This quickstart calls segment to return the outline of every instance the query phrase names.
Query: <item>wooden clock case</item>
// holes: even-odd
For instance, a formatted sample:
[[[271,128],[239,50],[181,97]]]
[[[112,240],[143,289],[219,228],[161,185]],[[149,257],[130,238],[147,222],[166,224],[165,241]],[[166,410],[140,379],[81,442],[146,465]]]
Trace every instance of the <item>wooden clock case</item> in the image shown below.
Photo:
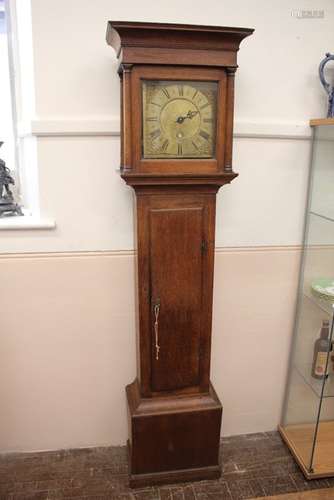
[[[137,379],[125,388],[128,401],[130,486],[141,486],[156,483],[220,477],[219,451],[222,406],[210,382],[210,365],[216,193],[221,186],[232,181],[238,175],[232,171],[232,152],[234,77],[237,66],[236,57],[240,42],[252,33],[253,29],[109,21],[107,32],[107,41],[117,53],[121,83],[121,177],[134,189],[136,202],[137,338]],[[153,80],[218,81],[216,140],[216,155],[210,159],[144,159],[142,152],[142,99],[141,82],[146,79]],[[158,360],[155,345],[155,307],[159,305],[159,333],[160,351]]]

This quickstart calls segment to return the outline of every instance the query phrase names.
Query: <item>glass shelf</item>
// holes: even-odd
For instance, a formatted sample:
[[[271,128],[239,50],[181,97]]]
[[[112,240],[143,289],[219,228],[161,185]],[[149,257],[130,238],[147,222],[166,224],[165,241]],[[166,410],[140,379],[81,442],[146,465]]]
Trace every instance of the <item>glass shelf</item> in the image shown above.
[[[323,384],[323,380],[319,380],[312,377],[311,373],[312,367],[312,363],[308,363],[303,365],[295,366],[295,369],[302,378],[309,388],[320,398]],[[325,383],[323,397],[326,398],[330,398],[334,397],[334,373],[332,373],[327,376]]]
[[[334,222],[334,215],[332,216],[327,216],[321,213],[316,212],[314,211],[310,211],[309,213],[314,216],[319,217],[325,220],[332,222]]]
[[[304,293],[304,297],[310,301],[319,308],[323,311],[330,315],[333,314],[334,309],[334,305],[330,302],[323,300],[312,295],[307,293]]]
[[[321,247],[330,245],[334,245],[334,233],[333,229],[332,224],[334,220],[334,213],[333,217],[329,210],[315,211],[311,209],[308,214],[308,218],[307,241],[305,242],[305,246],[307,250],[311,249],[314,247]]]

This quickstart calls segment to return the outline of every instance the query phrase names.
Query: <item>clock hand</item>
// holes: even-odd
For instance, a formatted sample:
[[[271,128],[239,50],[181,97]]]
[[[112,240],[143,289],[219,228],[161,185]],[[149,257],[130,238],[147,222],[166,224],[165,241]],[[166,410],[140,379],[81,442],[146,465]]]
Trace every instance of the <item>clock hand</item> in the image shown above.
[[[176,120],[177,123],[182,124],[187,117],[188,116],[179,116]]]
[[[188,111],[187,115],[186,117],[190,119],[191,119],[199,113],[199,111]]]
[[[191,111],[189,110],[187,114],[188,115],[183,116],[179,116],[176,120],[176,122],[182,124],[185,120],[186,118],[191,119],[199,113],[199,111]]]

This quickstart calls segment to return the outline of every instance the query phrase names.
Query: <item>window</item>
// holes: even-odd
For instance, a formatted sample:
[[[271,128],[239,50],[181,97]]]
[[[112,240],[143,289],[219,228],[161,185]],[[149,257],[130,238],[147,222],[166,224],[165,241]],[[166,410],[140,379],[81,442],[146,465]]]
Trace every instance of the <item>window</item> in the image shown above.
[[[10,38],[8,35],[10,28],[9,13],[7,0],[0,0],[0,92],[0,141],[3,141],[4,143],[0,150],[0,157],[6,162],[6,166],[11,170],[13,176],[15,177],[16,187],[14,191],[18,197],[20,193],[19,176],[17,165],[17,156],[16,147],[17,143],[15,135],[16,123],[14,96],[13,68],[11,56],[10,43]]]
[[[41,216],[39,202],[39,196],[36,137],[31,133],[31,123],[35,116],[35,99],[31,9],[31,0],[0,0],[0,141],[5,141],[0,150],[0,156],[5,162],[15,180],[15,186],[13,190],[16,201],[22,206],[25,217],[4,217],[0,219],[0,230],[15,229],[52,229],[56,226],[53,220]]]

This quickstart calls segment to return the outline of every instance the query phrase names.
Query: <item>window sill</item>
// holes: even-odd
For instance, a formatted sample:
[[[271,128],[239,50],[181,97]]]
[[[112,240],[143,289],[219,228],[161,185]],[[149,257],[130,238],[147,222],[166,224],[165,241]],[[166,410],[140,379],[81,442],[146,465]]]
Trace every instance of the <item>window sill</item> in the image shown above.
[[[33,230],[35,229],[40,230],[51,229],[55,229],[56,225],[56,221],[48,218],[43,218],[36,216],[28,215],[23,216],[12,216],[0,218],[0,230]]]

